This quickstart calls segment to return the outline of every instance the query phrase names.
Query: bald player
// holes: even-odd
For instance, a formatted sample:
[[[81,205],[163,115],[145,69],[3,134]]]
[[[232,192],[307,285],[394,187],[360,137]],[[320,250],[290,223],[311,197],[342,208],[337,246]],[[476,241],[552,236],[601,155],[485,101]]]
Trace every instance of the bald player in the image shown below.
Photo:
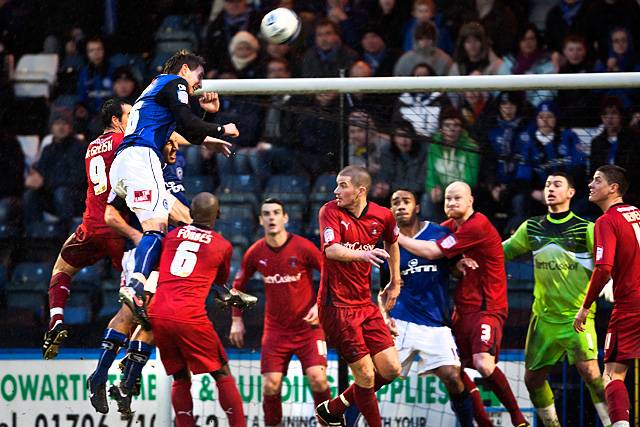
[[[172,403],[176,416],[176,427],[194,426],[193,403],[191,392],[191,374],[209,373],[215,380],[218,390],[218,399],[228,418],[228,426],[237,427],[246,426],[241,398],[229,368],[226,353],[207,315],[205,303],[212,284],[225,284],[229,278],[232,247],[230,243],[212,229],[219,212],[218,198],[209,193],[200,193],[194,197],[191,206],[192,224],[176,228],[164,239],[160,263],[157,290],[149,308],[149,316],[158,349],[167,374],[173,376],[172,393]]]
[[[401,234],[398,241],[403,248],[415,255],[432,260],[444,257],[453,258],[460,256],[471,258],[479,265],[476,269],[468,269],[459,282],[454,295],[454,312],[452,318],[452,325],[463,366],[472,368],[478,371],[509,412],[514,426],[519,427],[529,425],[519,408],[516,399],[504,374],[496,364],[499,355],[503,325],[508,313],[506,278],[504,263],[504,255],[500,236],[487,217],[473,209],[473,198],[470,187],[464,182],[457,181],[450,184],[445,191],[444,210],[449,219],[442,224],[453,233],[436,241],[418,240]],[[473,381],[463,372],[463,378],[474,399],[474,408],[477,415],[484,412],[483,403]],[[479,425],[490,425],[490,420],[486,417]]]

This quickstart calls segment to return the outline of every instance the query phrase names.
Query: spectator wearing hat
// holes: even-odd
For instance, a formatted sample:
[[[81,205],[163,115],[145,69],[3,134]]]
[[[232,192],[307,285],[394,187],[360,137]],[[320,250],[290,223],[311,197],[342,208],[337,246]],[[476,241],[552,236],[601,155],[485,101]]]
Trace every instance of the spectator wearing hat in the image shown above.
[[[439,128],[432,138],[432,142],[429,146],[427,156],[425,189],[426,193],[426,202],[423,207],[427,211],[422,213],[428,218],[442,218],[442,204],[445,187],[454,181],[462,181],[468,184],[474,190],[478,182],[480,162],[479,146],[471,137],[465,128],[464,120],[460,112],[451,105],[442,109],[439,118]]]
[[[100,109],[104,101],[112,95],[112,71],[109,66],[106,58],[103,40],[97,37],[88,40],[86,46],[86,53],[88,61],[87,65],[81,68],[78,78],[77,87],[77,94],[78,100],[86,105],[91,114],[96,114]]]
[[[450,56],[441,49],[436,46],[437,34],[436,28],[434,24],[430,22],[418,24],[414,32],[415,44],[412,50],[404,53],[399,59],[394,68],[394,76],[410,76],[416,65],[423,63],[430,65],[439,76],[448,75],[453,62]]]
[[[339,77],[339,70],[342,69],[348,70],[351,66],[358,58],[358,54],[353,50],[347,46],[343,45],[338,26],[332,21],[325,19],[321,19],[316,25],[314,31],[314,36],[315,46],[310,47],[305,53],[302,62],[301,77]]]
[[[487,36],[483,27],[477,22],[470,22],[463,25],[460,29],[454,55],[454,62],[450,70],[449,75],[468,75],[475,71],[477,71],[484,75],[491,75],[496,74],[502,63],[502,59],[498,58],[491,48],[491,43]]]
[[[624,121],[624,108],[621,100],[614,96],[607,96],[602,100],[600,117],[603,129],[591,142],[590,163],[590,174],[593,174],[598,167],[608,164],[614,164],[622,167],[627,170],[629,182],[634,183],[640,182],[640,134],[626,125]],[[639,191],[636,185],[631,185],[629,194],[625,196],[625,200],[629,199],[629,203],[634,204],[640,203]]]
[[[571,129],[561,129],[558,123],[559,112],[554,102],[544,101],[537,108],[534,121],[528,129],[520,133],[516,145],[516,155],[517,165],[515,178],[520,188],[524,190],[522,193],[526,203],[534,201],[528,206],[535,211],[543,209],[543,190],[546,178],[551,173],[560,171],[565,172],[573,176],[578,197],[586,190],[586,173],[587,157],[582,148],[579,138]]]
[[[497,0],[469,0],[465,1],[450,2],[458,5],[462,22],[478,21],[484,28],[487,34],[492,43],[492,47],[498,56],[502,57],[510,52],[516,40],[516,36],[518,28],[518,21],[512,7],[516,2]]]
[[[260,56],[260,45],[256,37],[246,31],[239,31],[232,38],[228,48],[229,56],[229,62],[222,68],[223,72],[227,71],[231,71],[239,78],[257,78],[262,77],[262,71],[263,65]]]
[[[369,26],[364,29],[360,43],[362,50],[362,59],[369,64],[373,72],[373,76],[378,77],[386,77],[392,75],[394,65],[400,54],[398,50],[392,47],[388,47],[385,41],[383,32],[378,26]]]
[[[419,196],[424,190],[423,184],[425,176],[425,163],[427,155],[427,142],[419,140],[411,125],[407,122],[400,122],[395,128],[392,135],[391,143],[381,150],[380,157],[381,166],[370,194],[373,199],[388,205],[392,189],[403,188],[413,191]]]
[[[44,211],[55,214],[65,226],[69,226],[74,215],[80,215],[83,209],[84,191],[86,187],[86,180],[84,164],[85,151],[86,147],[72,134],[72,113],[66,110],[53,111],[51,122],[52,143],[43,148],[39,161],[32,166],[25,180],[25,186],[27,190],[24,196],[25,220],[27,224],[42,220]]]
[[[115,97],[122,99],[127,103],[131,105],[134,105],[139,93],[138,83],[129,67],[119,67],[114,72],[112,77],[113,85],[113,93]]]

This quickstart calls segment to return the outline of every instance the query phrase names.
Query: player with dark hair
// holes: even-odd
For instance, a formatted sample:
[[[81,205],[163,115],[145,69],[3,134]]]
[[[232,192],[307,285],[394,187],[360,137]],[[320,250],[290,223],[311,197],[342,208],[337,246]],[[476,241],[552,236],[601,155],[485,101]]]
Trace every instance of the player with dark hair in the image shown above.
[[[194,426],[193,403],[191,392],[191,374],[210,373],[216,382],[219,402],[226,414],[231,427],[246,426],[241,397],[230,371],[225,351],[207,315],[205,302],[212,283],[225,284],[229,277],[232,246],[228,241],[212,230],[219,211],[218,199],[210,193],[200,193],[194,197],[191,205],[192,225],[181,226],[170,232],[164,240],[160,264],[157,291],[150,305],[149,313],[156,342],[167,374],[173,376],[172,401],[178,427]]]
[[[508,313],[506,276],[501,238],[487,217],[473,209],[473,199],[470,187],[464,182],[457,181],[448,185],[445,191],[444,203],[445,211],[449,219],[442,224],[453,232],[435,242],[420,240],[401,235],[398,240],[401,246],[413,254],[432,260],[444,257],[453,258],[461,255],[473,259],[479,266],[475,269],[467,269],[456,289],[454,297],[453,329],[463,366],[476,369],[510,413],[512,424],[517,427],[529,425],[519,407],[506,377],[496,363],[499,355],[503,326]],[[472,395],[476,414],[483,412],[483,404],[474,382],[463,372],[463,379]]]
[[[263,408],[266,426],[276,426],[282,423],[282,408],[281,395],[282,379],[287,373],[289,363],[293,355],[297,356],[308,379],[316,406],[331,397],[326,375],[327,355],[323,330],[319,328],[318,311],[312,278],[312,270],[321,271],[322,254],[311,241],[286,231],[288,215],[282,202],[268,197],[260,206],[259,220],[264,230],[264,237],[252,245],[244,255],[233,285],[235,289],[244,291],[247,283],[256,271],[260,272],[263,278],[266,300],[264,329],[261,347],[261,373],[263,377]],[[234,308],[230,336],[231,343],[238,347],[243,347],[245,330],[240,310]]]
[[[88,185],[86,196],[86,205],[82,222],[64,244],[53,268],[48,291],[49,295],[50,319],[42,348],[44,359],[55,358],[63,341],[68,337],[68,331],[64,323],[64,309],[69,296],[72,277],[82,268],[93,264],[105,257],[109,257],[114,267],[120,270],[120,263],[124,249],[124,239],[105,224],[104,214],[110,189],[108,176],[116,151],[122,142],[131,106],[120,99],[110,99],[103,104],[100,115],[104,131],[98,138],[89,144],[85,158],[85,166]]]
[[[344,411],[354,403],[370,427],[381,427],[381,419],[375,391],[394,380],[401,372],[401,367],[393,339],[377,305],[372,302],[370,287],[371,265],[379,267],[387,259],[390,270],[390,281],[380,295],[386,310],[392,310],[400,291],[399,248],[396,242],[399,232],[395,219],[389,210],[367,200],[367,195],[371,185],[371,178],[365,167],[349,166],[340,171],[336,179],[337,185],[334,191],[336,199],[325,204],[319,212],[319,224],[321,231],[321,245],[324,257],[318,301],[320,321],[328,341],[348,363],[355,379],[355,383],[333,400],[324,402],[316,407],[317,418],[322,425],[337,426],[344,424]],[[375,247],[380,240],[384,241],[384,249]]]
[[[574,365],[586,384],[597,412],[604,426],[610,425],[598,361],[597,337],[595,327],[595,307],[589,314],[585,334],[575,334],[572,325],[575,315],[579,311],[587,291],[590,276],[593,269],[593,252],[594,224],[575,215],[570,209],[570,203],[576,192],[572,177],[562,172],[554,172],[547,177],[544,189],[544,199],[549,212],[545,215],[530,218],[523,222],[509,239],[503,242],[505,260],[509,261],[525,254],[532,253],[534,274],[534,300],[525,349],[525,382],[532,402],[545,427],[559,427],[560,422],[556,412],[553,393],[547,380],[550,370],[566,356],[570,364]]]
[[[452,407],[462,427],[472,427],[474,416],[473,403],[470,394],[461,378],[460,362],[455,341],[451,330],[449,286],[449,262],[445,259],[434,261],[415,256],[403,248],[400,248],[400,270],[403,282],[402,288],[395,307],[388,313],[387,322],[392,333],[396,335],[395,342],[403,369],[402,376],[408,375],[411,365],[418,359],[418,375],[434,374],[442,380],[450,396]],[[436,241],[451,234],[449,229],[428,221],[420,221],[418,216],[420,209],[415,194],[409,190],[399,189],[391,194],[391,210],[400,229],[401,234],[425,241]],[[382,305],[381,310],[386,314]]]
[[[117,151],[109,177],[113,193],[126,200],[127,206],[136,214],[144,232],[136,251],[134,275],[129,284],[120,289],[120,298],[132,310],[137,321],[147,328],[144,294],[144,283],[152,270],[157,265],[161,250],[161,241],[167,230],[168,219],[174,197],[167,193],[162,175],[162,150],[170,134],[175,130],[193,144],[204,144],[211,149],[229,155],[230,143],[211,137],[226,136],[237,137],[239,132],[234,124],[219,125],[205,122],[194,115],[189,106],[189,96],[200,88],[204,70],[204,62],[202,58],[187,51],[179,51],[166,62],[163,74],[158,75],[139,97],[131,111],[123,142]],[[198,97],[200,105],[207,113],[216,113],[220,107],[217,93],[207,92]]]
[[[630,405],[628,392],[624,382],[626,374],[634,359],[640,358],[640,262],[640,208],[624,203],[623,198],[629,187],[625,169],[615,165],[605,165],[597,169],[589,186],[589,201],[596,204],[605,213],[596,220],[594,233],[595,265],[583,304],[576,316],[573,325],[575,330],[580,333],[585,332],[585,325],[591,312],[590,308],[608,281],[613,278],[614,307],[609,322],[605,341],[604,370],[605,395],[608,406],[608,412],[613,427],[628,427]]]

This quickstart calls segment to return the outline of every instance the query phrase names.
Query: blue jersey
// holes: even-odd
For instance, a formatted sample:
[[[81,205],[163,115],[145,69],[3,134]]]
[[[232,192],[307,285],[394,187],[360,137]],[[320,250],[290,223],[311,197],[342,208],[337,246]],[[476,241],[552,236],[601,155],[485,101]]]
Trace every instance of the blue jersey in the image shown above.
[[[186,161],[184,155],[178,150],[175,164],[170,165],[170,164],[165,165],[163,169],[163,175],[167,192],[173,195],[186,206],[189,207],[190,203],[185,194],[185,188],[183,184],[183,178]]]
[[[447,260],[443,259],[431,261],[424,258],[418,257],[401,247],[400,252],[400,270],[403,283],[400,294],[394,307],[390,313],[393,318],[421,325],[436,327],[449,326],[450,322],[450,298],[448,294],[449,278],[449,264]],[[437,224],[427,222],[424,228],[414,237],[419,240],[435,241],[450,234],[450,230]]]

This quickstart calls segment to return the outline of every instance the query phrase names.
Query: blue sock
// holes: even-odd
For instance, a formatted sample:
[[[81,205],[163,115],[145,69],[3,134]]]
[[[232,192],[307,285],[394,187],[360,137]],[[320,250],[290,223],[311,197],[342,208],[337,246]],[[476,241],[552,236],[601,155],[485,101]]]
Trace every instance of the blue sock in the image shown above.
[[[143,368],[147,362],[151,353],[154,348],[154,346],[141,341],[131,341],[129,345],[127,358],[125,364],[125,368],[121,385],[126,392],[131,392],[141,374]]]
[[[163,233],[156,231],[145,231],[135,251],[135,260],[134,273],[142,273],[146,279],[150,274],[158,264],[160,258],[162,246]]]
[[[452,408],[454,413],[455,413],[461,427],[473,427],[474,416],[473,403],[472,399],[469,392],[465,389],[462,393],[456,394],[450,394]]]
[[[106,384],[108,375],[108,371],[116,357],[120,347],[125,346],[128,336],[110,328],[105,329],[101,343],[101,351],[97,367],[90,378],[90,389],[93,394],[99,385]]]

